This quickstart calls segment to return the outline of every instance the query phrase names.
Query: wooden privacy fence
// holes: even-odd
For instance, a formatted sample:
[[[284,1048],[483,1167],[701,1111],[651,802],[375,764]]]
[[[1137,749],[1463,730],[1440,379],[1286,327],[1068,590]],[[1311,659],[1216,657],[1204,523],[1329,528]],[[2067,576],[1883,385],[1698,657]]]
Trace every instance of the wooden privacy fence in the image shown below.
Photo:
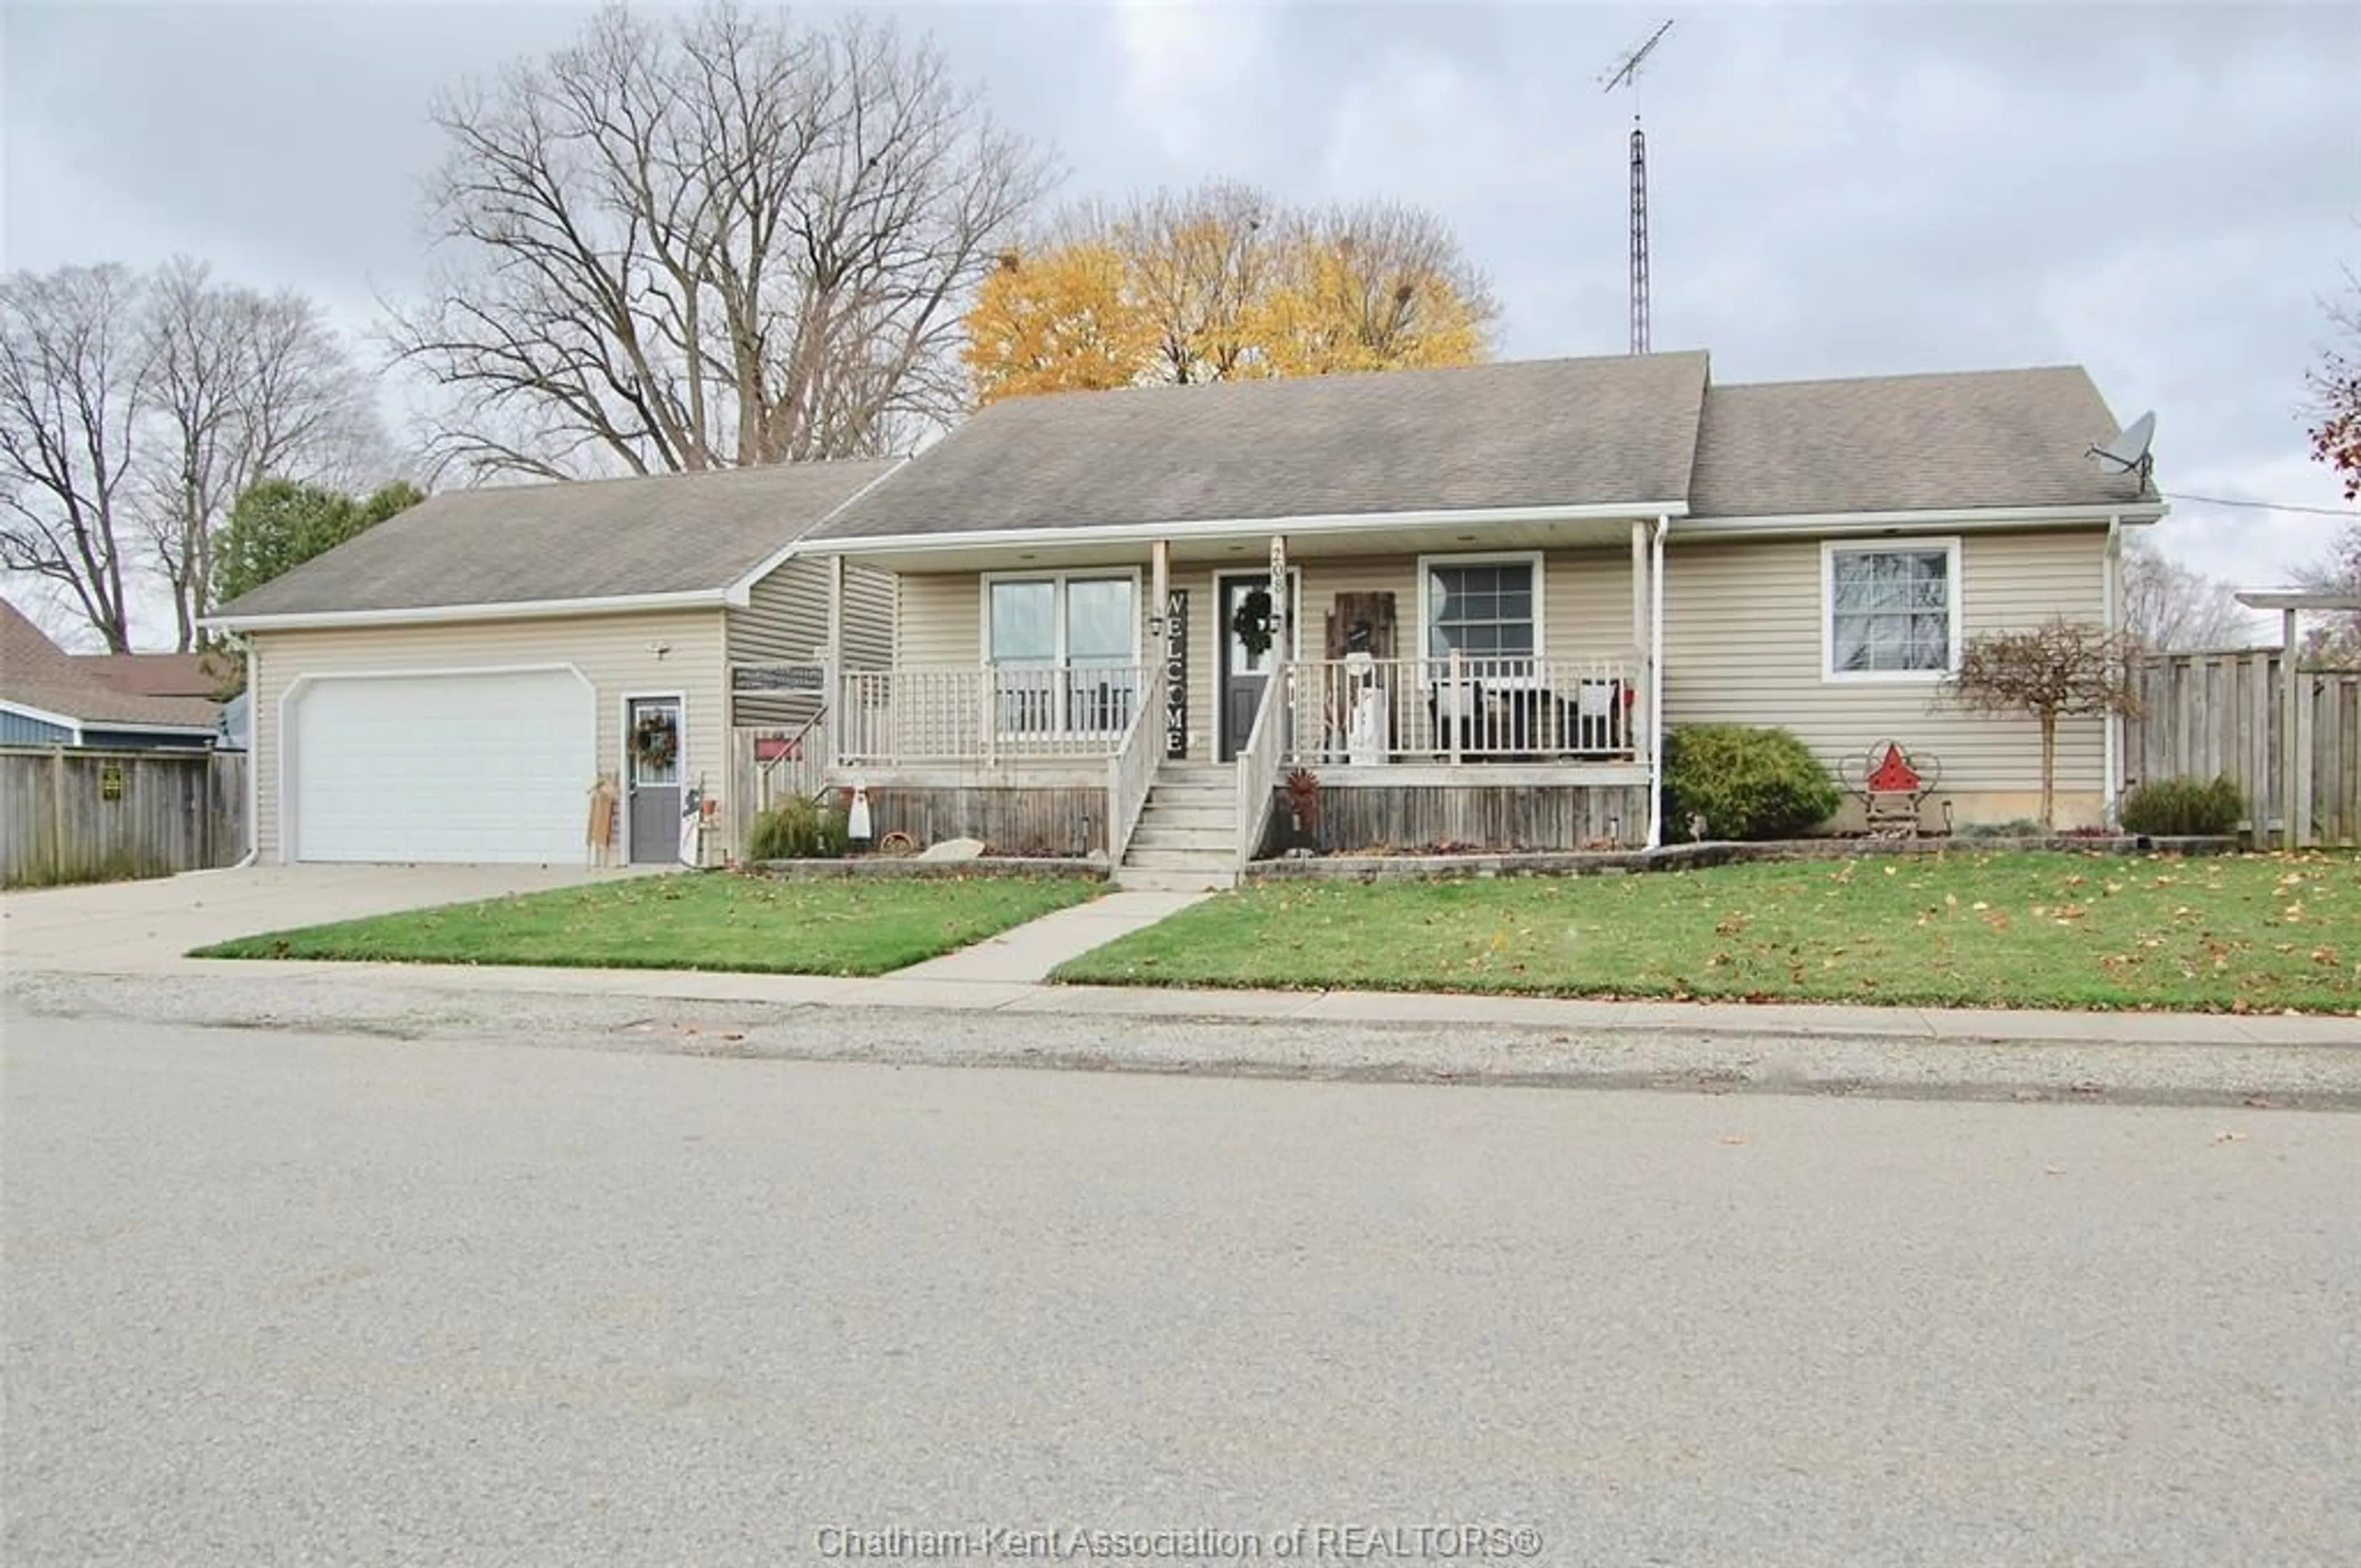
[[[2361,845],[2361,672],[2296,669],[2290,688],[2286,663],[2278,650],[2254,650],[2230,653],[2164,655],[2144,661],[2136,674],[2142,714],[2125,721],[2125,784],[2178,776],[2232,778],[2246,795],[2254,838],[2280,843]]]
[[[825,783],[827,737],[817,709],[797,723],[771,726],[741,726],[732,729],[729,784],[725,804],[730,814],[728,840],[732,855],[742,855],[754,817],[790,795],[815,796]]]
[[[247,854],[247,752],[225,751],[132,751],[0,748],[0,884],[17,886],[170,874],[233,864]]]

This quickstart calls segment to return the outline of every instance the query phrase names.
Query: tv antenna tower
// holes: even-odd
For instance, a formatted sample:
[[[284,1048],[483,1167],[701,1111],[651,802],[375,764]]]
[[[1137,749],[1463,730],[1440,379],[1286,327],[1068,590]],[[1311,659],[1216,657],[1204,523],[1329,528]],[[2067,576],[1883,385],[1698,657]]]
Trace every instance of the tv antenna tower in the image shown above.
[[[1600,79],[1607,93],[1628,85],[1633,92],[1634,124],[1630,141],[1631,205],[1630,264],[1631,273],[1630,323],[1631,355],[1642,355],[1650,352],[1650,302],[1646,148],[1637,104],[1638,76],[1642,66],[1675,25],[1669,18],[1636,49],[1624,55],[1611,71]]]

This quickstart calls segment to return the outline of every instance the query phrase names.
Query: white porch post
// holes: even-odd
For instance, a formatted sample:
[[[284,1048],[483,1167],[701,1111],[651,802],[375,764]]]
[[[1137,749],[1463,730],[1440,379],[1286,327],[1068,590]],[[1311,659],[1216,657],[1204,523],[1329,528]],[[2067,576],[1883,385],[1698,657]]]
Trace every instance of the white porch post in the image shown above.
[[[843,654],[843,624],[846,568],[845,558],[839,554],[829,557],[829,580],[827,593],[826,641],[820,652],[822,669],[821,701],[824,708],[817,732],[822,754],[818,762],[818,776],[824,779],[842,749],[838,741],[840,727],[853,710],[847,699],[847,665]]]
[[[1630,738],[1635,751],[1653,722],[1650,696],[1650,571],[1649,567],[1650,525],[1645,519],[1634,519],[1631,532],[1631,644],[1642,695],[1632,712],[1635,728]]]
[[[1649,572],[1647,688],[1647,729],[1650,750],[1647,849],[1663,847],[1663,806],[1664,727],[1661,721],[1663,703],[1664,540],[1671,518],[1661,514],[1654,521]]]
[[[1291,600],[1285,538],[1275,534],[1270,540],[1270,598],[1273,608],[1271,625],[1271,661],[1268,680],[1279,685],[1273,697],[1281,705],[1280,719],[1283,728],[1279,754],[1283,758],[1294,754],[1294,706],[1285,684],[1290,679],[1290,658],[1294,635],[1293,616],[1297,608]]]
[[[1170,590],[1170,542],[1160,538],[1152,542],[1147,612],[1148,645],[1146,663],[1160,661],[1165,657],[1165,638]]]

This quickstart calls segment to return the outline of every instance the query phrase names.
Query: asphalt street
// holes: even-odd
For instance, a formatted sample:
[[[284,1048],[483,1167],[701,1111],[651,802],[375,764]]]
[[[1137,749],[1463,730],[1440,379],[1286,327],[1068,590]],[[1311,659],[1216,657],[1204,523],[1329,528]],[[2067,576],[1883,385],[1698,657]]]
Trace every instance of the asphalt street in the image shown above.
[[[1570,1564],[2353,1564],[2361,1549],[2361,1125],[2350,1114],[2240,1109],[1901,1102],[943,1069],[17,1016],[0,1054],[0,1241],[5,1247],[0,1554],[6,1563],[720,1563],[1061,1554],[1066,1561],[1510,1559]]]

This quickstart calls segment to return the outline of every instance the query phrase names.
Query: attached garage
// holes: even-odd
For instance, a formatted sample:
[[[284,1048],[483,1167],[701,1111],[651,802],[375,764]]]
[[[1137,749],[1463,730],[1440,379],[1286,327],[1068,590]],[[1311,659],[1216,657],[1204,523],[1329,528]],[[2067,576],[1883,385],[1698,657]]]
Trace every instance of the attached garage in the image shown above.
[[[244,637],[253,730],[255,845],[264,861],[516,863],[722,861],[734,854],[743,822],[734,801],[732,726],[783,722],[737,696],[732,667],[808,663],[831,642],[851,664],[881,664],[891,655],[892,579],[797,556],[796,541],[844,500],[893,470],[887,462],[842,462],[646,478],[489,488],[436,495],[241,598],[206,623]],[[609,837],[590,843],[595,791],[612,794]]]
[[[304,677],[288,692],[282,716],[289,860],[316,861],[554,862],[580,854],[585,821],[585,782],[598,771],[596,689],[580,670],[569,665],[544,669]]]

